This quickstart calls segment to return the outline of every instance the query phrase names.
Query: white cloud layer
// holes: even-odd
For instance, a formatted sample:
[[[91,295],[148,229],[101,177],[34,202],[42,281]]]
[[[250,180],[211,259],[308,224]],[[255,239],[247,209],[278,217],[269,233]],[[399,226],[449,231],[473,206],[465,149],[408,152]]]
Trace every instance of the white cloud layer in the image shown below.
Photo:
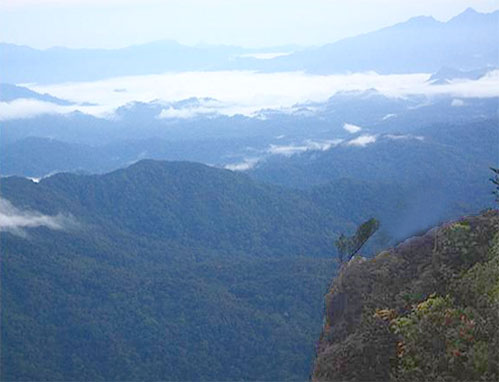
[[[295,154],[311,150],[326,151],[342,142],[342,139],[337,139],[333,140],[328,140],[320,141],[306,140],[303,144],[297,145],[275,145],[271,144],[268,150],[267,150],[269,154],[278,155],[291,156]]]
[[[72,111],[66,106],[62,106],[47,102],[30,99],[17,99],[11,102],[0,102],[0,121],[5,120],[36,117],[35,116],[43,114],[65,114]]]
[[[7,200],[0,197],[0,232],[8,232],[22,236],[26,235],[26,228],[44,227],[55,230],[60,230],[65,229],[71,222],[73,220],[62,215],[48,216],[35,211],[22,211],[14,206]]]
[[[246,171],[254,167],[261,159],[262,158],[246,158],[241,162],[232,164],[228,164],[224,166],[224,168],[229,170],[236,171]]]
[[[345,123],[343,126],[344,129],[348,132],[352,134],[356,133],[362,130],[362,128],[358,126],[353,124]]]
[[[410,95],[420,95],[435,96],[444,94],[461,99],[472,97],[499,97],[499,69],[478,80],[458,80],[446,85],[432,86],[427,83],[428,74],[382,75],[373,72],[342,75],[313,75],[300,72],[262,73],[247,71],[188,72],[154,75],[121,77],[98,81],[43,85],[27,84],[26,86],[35,91],[48,94],[80,104],[75,106],[63,106],[32,100],[18,100],[0,103],[0,120],[19,118],[27,118],[42,114],[66,114],[76,110],[99,117],[111,117],[116,108],[135,101],[142,102],[160,101],[172,102],[193,97],[213,98],[220,101],[181,109],[167,108],[160,113],[159,118],[189,118],[205,114],[218,113],[231,116],[237,114],[256,116],[261,109],[292,110],[293,105],[309,102],[323,102],[336,93],[344,91],[363,91],[374,89],[389,97],[404,97]],[[79,106],[82,104],[96,104],[96,106]],[[128,91],[115,91],[124,88]]]
[[[10,102],[0,102],[0,121],[16,119],[22,119],[33,118],[42,115],[52,114],[56,115],[66,115],[78,111],[99,117],[105,117],[112,114],[112,110],[109,110],[109,107],[101,106],[62,106],[54,103],[31,99],[25,99],[21,98]]]
[[[423,139],[425,138],[421,136],[405,135],[401,135],[387,134],[383,137],[393,140],[404,140],[415,139],[421,141],[425,140]]]
[[[388,120],[388,119],[396,117],[398,115],[391,113],[387,114],[381,119],[384,120]]]
[[[463,100],[459,99],[453,99],[451,103],[451,106],[456,107],[461,107],[465,105],[465,102]]]
[[[225,165],[224,168],[234,171],[245,171],[254,168],[259,162],[272,155],[280,155],[288,157],[308,151],[326,151],[338,145],[344,141],[341,139],[324,140],[316,141],[308,139],[301,144],[277,145],[271,144],[265,151],[261,152],[261,156],[257,157],[244,158],[244,160],[240,162]]]
[[[347,142],[347,145],[352,146],[364,147],[368,145],[368,144],[375,143],[377,139],[378,138],[374,135],[362,135],[360,136]]]
[[[186,108],[178,109],[171,107],[162,110],[158,116],[159,119],[173,119],[171,118],[180,119],[188,119],[196,117],[203,115],[207,115],[216,113],[216,111],[212,109],[204,107],[196,108]]]

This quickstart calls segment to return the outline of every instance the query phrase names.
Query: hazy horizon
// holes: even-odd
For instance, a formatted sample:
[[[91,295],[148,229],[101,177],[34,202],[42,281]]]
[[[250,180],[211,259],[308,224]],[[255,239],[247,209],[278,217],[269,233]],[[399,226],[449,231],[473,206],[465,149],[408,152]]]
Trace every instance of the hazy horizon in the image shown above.
[[[230,45],[248,48],[264,48],[290,45],[305,46],[318,46],[372,31],[406,21],[415,16],[431,16],[440,21],[447,21],[470,7],[481,13],[488,13],[499,9],[499,4],[494,0],[459,0],[421,1],[401,4],[394,0],[364,0],[342,1],[316,0],[306,2],[277,0],[271,1],[184,0],[163,2],[155,0],[112,0],[105,3],[89,0],[16,0],[5,0],[0,5],[0,30],[3,42],[43,49],[54,47],[83,48],[118,48],[158,41],[169,40],[190,46],[206,44],[213,45]]]

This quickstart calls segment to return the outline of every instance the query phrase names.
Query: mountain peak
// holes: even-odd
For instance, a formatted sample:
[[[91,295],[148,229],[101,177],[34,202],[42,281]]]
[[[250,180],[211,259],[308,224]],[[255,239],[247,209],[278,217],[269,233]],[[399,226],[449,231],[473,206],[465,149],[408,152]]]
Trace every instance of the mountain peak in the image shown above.
[[[461,13],[457,15],[447,22],[451,24],[456,23],[469,23],[482,22],[487,19],[490,20],[494,18],[498,14],[497,12],[487,13],[481,13],[470,7]],[[497,21],[497,19],[494,20]]]
[[[404,25],[411,25],[424,26],[436,24],[437,24],[441,23],[431,16],[417,16],[411,18],[404,23],[401,24]]]
[[[474,9],[472,7],[468,7],[467,9],[460,14],[460,16],[467,15],[476,15],[480,13],[478,12]]]

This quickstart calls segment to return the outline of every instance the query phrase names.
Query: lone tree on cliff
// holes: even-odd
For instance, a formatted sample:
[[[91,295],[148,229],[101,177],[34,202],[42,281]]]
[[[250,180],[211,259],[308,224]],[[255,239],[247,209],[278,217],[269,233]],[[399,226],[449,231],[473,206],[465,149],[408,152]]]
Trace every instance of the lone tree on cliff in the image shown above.
[[[338,251],[338,258],[341,264],[350,260],[362,247],[369,239],[379,228],[380,224],[378,220],[374,218],[372,218],[361,224],[357,229],[356,232],[353,236],[349,237],[342,234],[339,237],[335,242],[335,245]]]
[[[490,169],[494,172],[494,176],[489,180],[495,185],[495,190],[491,192],[495,195],[495,200],[498,204],[499,202],[499,169],[497,168],[490,167]]]

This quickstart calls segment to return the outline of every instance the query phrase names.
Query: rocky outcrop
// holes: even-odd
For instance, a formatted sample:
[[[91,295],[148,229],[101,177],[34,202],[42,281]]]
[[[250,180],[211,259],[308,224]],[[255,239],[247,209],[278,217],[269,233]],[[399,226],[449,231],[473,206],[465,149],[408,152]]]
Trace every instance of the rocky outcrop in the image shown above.
[[[381,381],[410,379],[429,380],[439,377],[455,380],[497,376],[497,361],[482,362],[480,357],[490,360],[498,359],[497,337],[493,331],[498,327],[499,317],[491,313],[499,304],[499,211],[492,210],[473,217],[469,217],[434,228],[423,235],[409,239],[392,249],[383,252],[372,259],[356,258],[343,266],[325,297],[326,313],[323,331],[317,347],[317,356],[312,377],[313,381],[377,380]],[[472,331],[473,341],[465,341],[458,336],[466,330]],[[477,304],[483,294],[492,296]],[[464,326],[466,322],[474,324],[472,330]],[[420,306],[431,306],[423,314]],[[453,355],[457,348],[460,356]]]

